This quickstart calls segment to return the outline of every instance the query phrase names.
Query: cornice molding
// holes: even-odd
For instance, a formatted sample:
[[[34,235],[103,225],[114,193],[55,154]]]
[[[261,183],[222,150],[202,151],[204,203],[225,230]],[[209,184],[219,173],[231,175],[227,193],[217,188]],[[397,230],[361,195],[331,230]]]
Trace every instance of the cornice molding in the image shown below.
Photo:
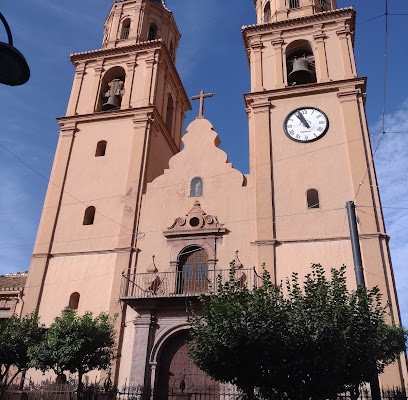
[[[72,63],[74,63],[83,60],[92,60],[98,57],[106,57],[120,55],[128,55],[133,53],[142,51],[147,50],[158,49],[162,49],[166,47],[162,39],[157,39],[155,40],[142,42],[142,43],[118,47],[110,48],[106,48],[91,50],[83,52],[76,53],[72,53],[69,57]]]
[[[33,254],[31,256],[32,259],[37,258],[44,258],[48,257],[51,258],[75,256],[92,255],[111,254],[115,254],[132,253],[141,251],[137,248],[129,247],[124,247],[126,248],[121,248],[107,249],[90,251],[76,252],[75,251],[71,252],[52,253],[48,254],[43,253]]]
[[[323,237],[297,238],[276,239],[276,241],[267,241],[253,242],[252,244],[258,245],[261,244],[273,244],[278,245],[282,244],[299,243],[318,242],[339,241],[350,240],[350,236],[346,235],[341,236]],[[384,239],[387,241],[389,240],[389,236],[387,234],[379,232],[363,234],[359,235],[361,240]]]
[[[114,119],[127,118],[131,117],[132,118],[140,119],[140,117],[144,115],[159,114],[155,106],[151,105],[151,106],[140,107],[127,109],[123,109],[108,111],[101,111],[95,112],[88,114],[81,114],[69,116],[60,117],[56,118],[61,127],[71,122],[76,124],[79,123],[99,121],[108,119],[110,120]]]
[[[222,223],[219,223],[217,216],[211,215],[207,215],[202,209],[200,203],[196,200],[194,203],[193,208],[184,216],[175,218],[174,223],[169,227],[163,233],[166,238],[170,238],[184,236],[204,235],[226,233],[226,229]]]
[[[272,28],[275,30],[280,29],[288,29],[308,24],[313,25],[317,23],[332,22],[338,22],[339,17],[352,17],[351,31],[354,31],[355,23],[355,15],[356,15],[354,7],[346,7],[348,8],[343,8],[300,17],[274,22],[270,22],[262,24],[255,24],[241,27],[241,30],[244,37],[246,33],[251,33],[263,32]]]
[[[301,98],[305,96],[330,92],[345,93],[356,90],[362,93],[365,93],[366,83],[366,77],[358,77],[345,80],[316,83],[301,85],[291,86],[283,88],[264,91],[246,93],[244,96],[247,107],[254,108],[253,105],[265,103],[284,98],[296,97]]]

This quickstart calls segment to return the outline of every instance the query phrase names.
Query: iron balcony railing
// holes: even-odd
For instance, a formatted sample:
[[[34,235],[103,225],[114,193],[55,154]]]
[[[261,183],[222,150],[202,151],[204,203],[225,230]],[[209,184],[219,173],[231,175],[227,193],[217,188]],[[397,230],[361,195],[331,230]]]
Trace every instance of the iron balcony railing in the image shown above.
[[[176,297],[197,296],[211,292],[216,292],[219,277],[223,283],[231,279],[231,269],[219,270],[209,270],[201,268],[194,269],[188,268],[181,271],[171,272],[139,273],[123,275],[121,289],[121,300],[157,297]],[[234,271],[233,279],[240,285],[246,285],[250,290],[256,287],[260,284],[260,278],[256,273],[254,269],[238,269]]]

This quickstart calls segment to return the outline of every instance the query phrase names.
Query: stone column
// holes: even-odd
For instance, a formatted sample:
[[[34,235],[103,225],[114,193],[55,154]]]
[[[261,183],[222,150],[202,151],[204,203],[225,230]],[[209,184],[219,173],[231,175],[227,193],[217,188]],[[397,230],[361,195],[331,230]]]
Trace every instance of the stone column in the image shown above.
[[[130,386],[144,386],[147,368],[149,368],[148,358],[148,354],[150,330],[152,326],[151,316],[150,312],[142,312],[144,313],[139,315],[134,322],[135,329],[132,356],[130,379],[129,380]]]

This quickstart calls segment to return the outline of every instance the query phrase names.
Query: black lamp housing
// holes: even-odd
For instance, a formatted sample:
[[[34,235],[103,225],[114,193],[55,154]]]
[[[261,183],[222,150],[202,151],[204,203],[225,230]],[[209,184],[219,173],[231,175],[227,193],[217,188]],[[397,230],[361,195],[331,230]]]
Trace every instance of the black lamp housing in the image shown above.
[[[7,22],[1,12],[0,14],[0,18],[7,32],[9,44],[0,42],[0,83],[11,86],[21,85],[27,82],[30,77],[30,69],[22,53],[13,46],[13,41],[11,31]]]

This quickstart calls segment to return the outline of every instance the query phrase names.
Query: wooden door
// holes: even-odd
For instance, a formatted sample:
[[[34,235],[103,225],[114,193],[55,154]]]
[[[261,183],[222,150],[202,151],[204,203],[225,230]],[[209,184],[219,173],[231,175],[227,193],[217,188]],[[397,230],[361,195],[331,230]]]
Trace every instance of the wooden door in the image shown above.
[[[219,397],[219,390],[220,392],[219,382],[215,381],[197,367],[191,360],[188,355],[188,347],[187,343],[188,337],[188,332],[184,331],[172,337],[165,346],[162,351],[159,361],[158,380],[156,384],[157,400],[212,400]]]
[[[198,247],[185,249],[185,254],[182,254],[179,259],[179,263],[177,281],[177,293],[182,294],[199,294],[207,292],[208,286],[208,260],[206,251]]]

